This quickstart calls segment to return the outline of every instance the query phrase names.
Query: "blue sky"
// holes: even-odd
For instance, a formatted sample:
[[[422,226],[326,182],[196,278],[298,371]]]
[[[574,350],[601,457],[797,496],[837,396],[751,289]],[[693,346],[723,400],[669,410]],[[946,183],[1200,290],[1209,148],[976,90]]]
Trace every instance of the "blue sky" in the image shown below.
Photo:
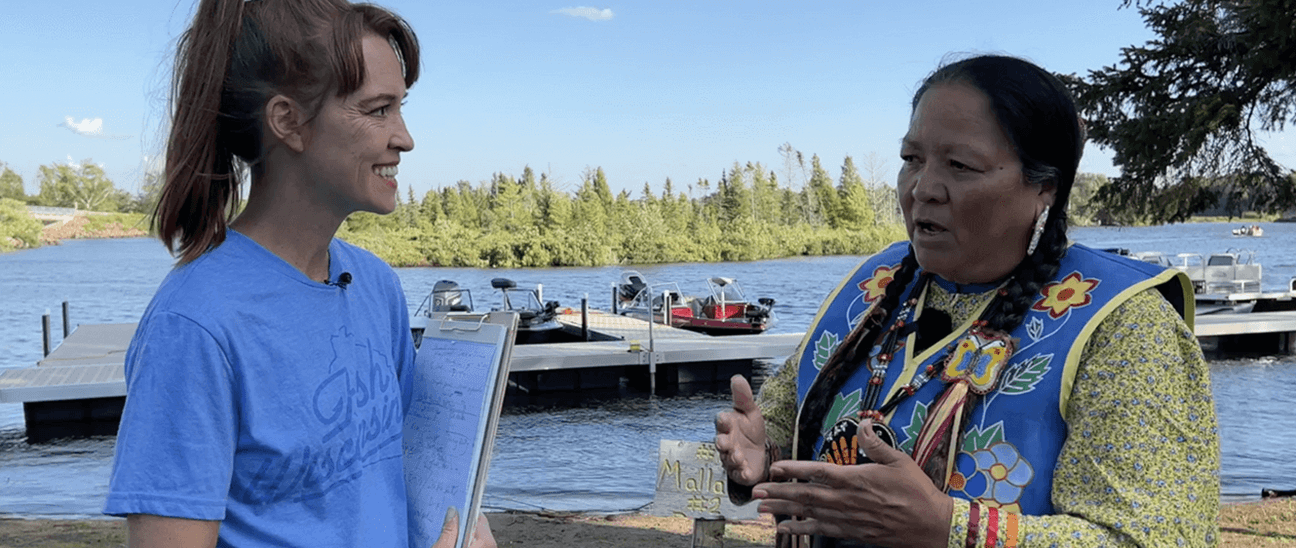
[[[783,177],[779,146],[787,142],[808,156],[816,153],[835,178],[846,154],[863,167],[872,154],[881,179],[894,180],[899,140],[907,128],[909,98],[921,79],[950,54],[992,52],[1022,56],[1056,72],[1081,72],[1117,62],[1120,48],[1154,38],[1135,10],[1119,9],[1120,0],[910,2],[624,1],[608,4],[547,1],[457,1],[395,0],[381,3],[407,18],[424,46],[422,73],[403,112],[417,148],[403,157],[399,179],[403,196],[409,186],[418,194],[463,180],[478,184],[497,172],[518,175],[527,164],[574,192],[585,169],[602,166],[614,190],[627,189],[637,196],[646,181],[659,194],[667,176],[681,192],[702,177],[714,181],[736,162],[760,162]],[[135,192],[149,161],[162,153],[167,87],[175,39],[190,21],[194,0],[133,0],[126,2],[54,0],[6,3],[0,29],[0,74],[5,74],[0,126],[0,160],[22,175],[29,193],[36,193],[39,165],[88,159],[102,165],[118,187]],[[1287,167],[1296,167],[1296,140],[1290,132],[1269,138],[1270,152]],[[1108,153],[1090,146],[1081,170],[1116,175]]]

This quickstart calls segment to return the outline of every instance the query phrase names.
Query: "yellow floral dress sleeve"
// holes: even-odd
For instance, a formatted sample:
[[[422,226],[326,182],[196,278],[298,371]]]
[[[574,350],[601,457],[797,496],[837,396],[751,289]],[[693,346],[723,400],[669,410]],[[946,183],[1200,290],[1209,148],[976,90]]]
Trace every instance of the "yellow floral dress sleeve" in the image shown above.
[[[1084,349],[1065,413],[1069,433],[1055,466],[1052,491],[1055,514],[1046,516],[1013,516],[1020,526],[1014,539],[1017,547],[1213,547],[1218,545],[1219,481],[1219,445],[1208,368],[1192,332],[1156,289],[1149,289],[1132,297],[1101,322]],[[967,538],[970,503],[956,498],[948,547],[1009,546],[1003,533],[988,542],[987,516],[981,511],[976,540]]]

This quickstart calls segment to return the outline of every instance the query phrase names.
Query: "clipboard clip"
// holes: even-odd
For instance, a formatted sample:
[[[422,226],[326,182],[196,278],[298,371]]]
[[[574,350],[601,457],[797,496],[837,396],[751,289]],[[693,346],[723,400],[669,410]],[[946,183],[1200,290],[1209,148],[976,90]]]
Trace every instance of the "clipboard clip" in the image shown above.
[[[476,323],[454,320],[449,318],[443,319],[439,328],[440,331],[453,331],[470,332],[479,331],[488,319],[488,315],[482,314]]]

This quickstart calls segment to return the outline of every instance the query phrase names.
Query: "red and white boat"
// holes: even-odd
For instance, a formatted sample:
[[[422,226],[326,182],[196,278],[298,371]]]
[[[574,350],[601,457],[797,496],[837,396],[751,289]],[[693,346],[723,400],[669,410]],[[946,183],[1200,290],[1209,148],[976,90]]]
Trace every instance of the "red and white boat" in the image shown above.
[[[751,303],[735,279],[715,276],[706,281],[710,294],[704,297],[684,295],[675,283],[649,284],[637,271],[625,271],[617,288],[617,305],[613,312],[632,317],[664,323],[664,316],[669,316],[671,326],[713,335],[759,334],[771,327],[776,319],[773,310],[774,298],[760,298]]]

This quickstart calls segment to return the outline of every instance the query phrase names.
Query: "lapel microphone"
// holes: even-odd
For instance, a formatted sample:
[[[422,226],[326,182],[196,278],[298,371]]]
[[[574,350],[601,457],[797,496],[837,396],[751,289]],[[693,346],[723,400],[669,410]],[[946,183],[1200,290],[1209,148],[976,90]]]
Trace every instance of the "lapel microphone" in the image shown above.
[[[347,272],[342,272],[338,277],[336,281],[330,281],[325,283],[328,285],[335,286],[344,289],[352,282],[352,277],[351,273]]]

